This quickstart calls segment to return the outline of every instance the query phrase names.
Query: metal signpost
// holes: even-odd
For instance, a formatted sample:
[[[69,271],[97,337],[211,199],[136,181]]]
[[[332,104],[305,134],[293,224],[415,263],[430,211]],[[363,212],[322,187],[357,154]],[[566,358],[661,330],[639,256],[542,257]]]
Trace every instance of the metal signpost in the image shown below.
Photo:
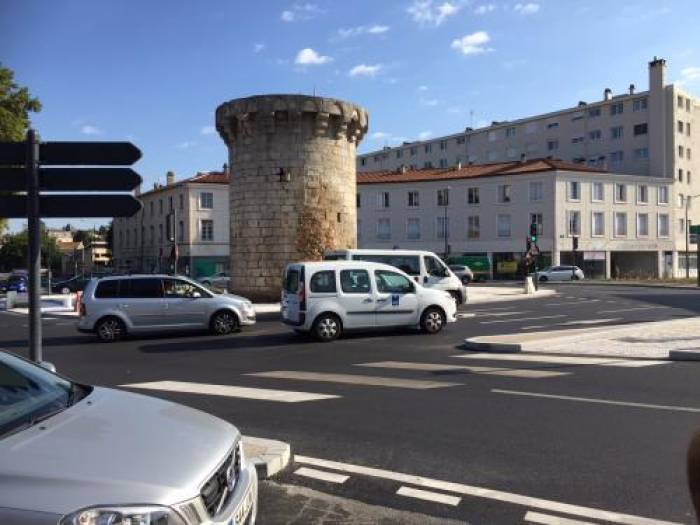
[[[0,196],[0,214],[7,218],[27,218],[29,245],[28,269],[29,273],[29,346],[30,358],[36,362],[42,362],[42,343],[40,290],[41,236],[40,226],[42,218],[95,217],[130,217],[141,209],[141,203],[128,193],[64,193],[69,192],[129,192],[141,183],[141,177],[130,168],[114,167],[107,168],[79,167],[43,168],[47,165],[72,166],[102,166],[131,165],[141,157],[141,151],[129,142],[39,142],[36,132],[30,128],[24,142],[0,143],[0,166],[7,166],[0,168],[0,191],[15,193]],[[63,192],[54,195],[45,192]]]
[[[690,241],[691,245],[694,242],[696,246],[696,262],[697,284],[700,288],[700,225],[692,225],[689,227]],[[686,264],[689,266],[688,261]]]

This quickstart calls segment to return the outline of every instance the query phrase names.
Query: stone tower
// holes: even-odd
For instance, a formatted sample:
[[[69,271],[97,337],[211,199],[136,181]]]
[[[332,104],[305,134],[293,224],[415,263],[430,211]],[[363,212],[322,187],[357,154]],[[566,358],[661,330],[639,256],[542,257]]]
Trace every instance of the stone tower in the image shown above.
[[[356,247],[356,147],[367,131],[368,115],[365,109],[353,104],[333,99],[299,95],[265,95],[232,100],[219,106],[216,112],[216,128],[229,149],[230,181],[230,230],[231,290],[255,301],[278,301],[280,297],[281,277],[285,265],[290,262],[306,260],[319,260],[326,249]]]

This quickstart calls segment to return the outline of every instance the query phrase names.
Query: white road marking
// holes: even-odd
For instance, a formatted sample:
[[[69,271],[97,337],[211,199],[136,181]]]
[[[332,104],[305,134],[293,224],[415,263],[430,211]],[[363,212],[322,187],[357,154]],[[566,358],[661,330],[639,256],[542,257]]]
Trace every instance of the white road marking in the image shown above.
[[[386,470],[298,455],[294,455],[294,461],[298,463],[350,473],[385,479],[398,482],[457,494],[494,500],[552,512],[556,512],[627,525],[682,525],[678,523],[656,520],[648,518],[577,505],[569,504],[492,489],[441,480]]]
[[[524,517],[524,521],[544,525],[598,525],[594,523],[586,521],[575,520],[567,518],[539,513],[531,511],[528,511]]]
[[[471,353],[469,354],[460,354],[452,356],[457,358],[496,361],[532,362],[562,364],[583,365],[597,365],[621,367],[637,367],[652,366],[671,363],[670,361],[648,360],[638,360],[592,357],[583,357],[559,355],[543,355],[519,353],[513,354],[495,354]]]
[[[517,312],[500,312],[480,313],[479,316],[482,317],[487,317],[485,316],[494,317],[504,317],[518,315],[522,315],[528,312],[521,312],[515,311]]]
[[[323,471],[311,468],[305,467],[301,467],[294,472],[294,474],[302,476],[316,479],[328,482],[339,484],[343,484],[350,476],[329,472]]]
[[[483,313],[493,311],[508,310],[512,310],[514,306],[508,306],[506,307],[498,307],[480,308],[476,308],[474,311],[477,313]]]
[[[428,491],[413,488],[405,486],[401,486],[397,491],[396,494],[408,497],[445,504],[447,505],[456,506],[460,503],[461,499],[460,497],[454,496]]]
[[[285,379],[337,383],[386,387],[416,389],[421,390],[456,386],[462,386],[462,383],[456,383],[433,381],[404,379],[396,378],[345,374],[323,373],[296,371],[268,371],[270,372],[251,373],[245,375],[277,379]]]
[[[532,317],[527,317],[514,319],[510,319],[487,321],[480,321],[480,325],[481,324],[509,323],[523,321],[537,320],[546,319],[552,319],[566,317],[567,316],[563,314],[546,316]]]
[[[570,375],[570,372],[560,372],[524,369],[508,369],[489,367],[476,366],[454,365],[434,363],[404,362],[394,361],[378,362],[357,364],[354,366],[360,366],[374,368],[382,368],[408,370],[429,371],[433,372],[444,371],[455,371],[462,370],[480,374],[494,375],[511,377],[532,378],[540,379],[565,375]]]
[[[460,312],[455,315],[456,318],[459,319],[472,318],[476,316],[476,314],[474,313],[464,312]]]
[[[700,413],[700,408],[640,403],[612,400],[559,395],[517,391],[494,389],[490,392],[511,395],[563,400],[622,406],[661,410],[696,413]]]
[[[557,323],[557,326],[562,326],[585,325],[590,325],[606,323],[620,321],[620,318],[611,318],[607,319],[600,319],[580,320],[576,320],[568,321],[560,323]]]
[[[613,313],[617,313],[635,311],[646,310],[666,308],[671,308],[673,307],[661,306],[643,306],[639,307],[631,307],[620,309],[599,311],[598,313],[600,314]]]
[[[339,398],[341,396],[294,391],[232,386],[227,385],[205,384],[175,381],[159,381],[119,385],[122,387],[139,389],[156,390],[231,397],[291,403]]]

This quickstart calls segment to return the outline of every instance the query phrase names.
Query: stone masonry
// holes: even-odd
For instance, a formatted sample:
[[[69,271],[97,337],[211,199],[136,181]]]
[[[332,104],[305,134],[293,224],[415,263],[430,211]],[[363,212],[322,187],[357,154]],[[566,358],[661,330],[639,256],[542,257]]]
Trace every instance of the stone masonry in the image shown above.
[[[335,99],[298,95],[265,95],[232,100],[219,106],[216,112],[216,128],[229,149],[230,180],[231,260],[231,290],[255,301],[279,301],[282,270],[288,262],[320,259],[327,249],[356,247],[356,147],[368,130],[368,114],[362,107]]]

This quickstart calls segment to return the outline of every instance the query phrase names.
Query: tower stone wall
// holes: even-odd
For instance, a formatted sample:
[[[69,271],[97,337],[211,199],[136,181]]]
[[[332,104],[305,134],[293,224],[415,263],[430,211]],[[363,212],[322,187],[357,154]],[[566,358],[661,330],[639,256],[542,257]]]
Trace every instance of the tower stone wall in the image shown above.
[[[299,95],[267,95],[232,100],[221,105],[216,110],[216,128],[229,149],[230,178],[231,262],[231,290],[256,301],[279,301],[282,271],[288,262],[320,259],[326,249],[356,247],[356,147],[368,129],[368,114],[362,107],[339,100]]]

